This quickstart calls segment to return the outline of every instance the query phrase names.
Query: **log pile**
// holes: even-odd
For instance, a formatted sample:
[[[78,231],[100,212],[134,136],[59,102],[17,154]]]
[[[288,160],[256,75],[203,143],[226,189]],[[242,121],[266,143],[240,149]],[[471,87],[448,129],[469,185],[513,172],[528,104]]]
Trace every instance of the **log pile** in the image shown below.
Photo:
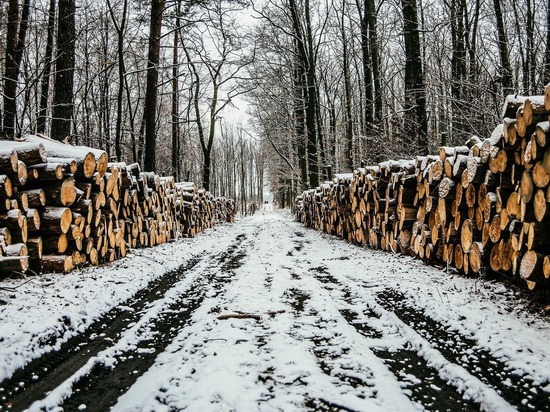
[[[411,160],[391,161],[356,170],[352,174],[338,175],[318,188],[306,191],[297,198],[296,219],[309,227],[344,238],[351,242],[397,253],[408,254],[440,267],[452,266],[465,274],[477,274],[481,272],[494,272],[510,278],[523,280],[531,290],[550,286],[550,195],[550,85],[547,85],[544,96],[508,96],[502,111],[503,121],[486,140],[473,136],[461,147],[440,147],[439,153]]]
[[[176,183],[173,177],[162,177],[150,172],[142,172],[138,164],[109,163],[106,152],[82,146],[74,146],[55,141],[44,136],[27,136],[23,142],[3,141],[0,146],[0,274],[5,276],[15,272],[23,273],[30,269],[35,272],[68,272],[78,266],[86,264],[98,265],[126,256],[128,248],[151,247],[181,237],[192,237],[217,223],[234,221],[234,201],[213,197],[210,193],[199,189],[192,183]]]

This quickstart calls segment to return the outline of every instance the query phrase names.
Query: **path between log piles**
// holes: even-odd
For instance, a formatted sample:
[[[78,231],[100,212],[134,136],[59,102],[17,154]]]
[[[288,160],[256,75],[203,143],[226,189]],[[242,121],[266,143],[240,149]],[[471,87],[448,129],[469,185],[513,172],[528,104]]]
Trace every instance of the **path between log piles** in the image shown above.
[[[351,410],[356,411],[461,410],[550,410],[550,323],[529,312],[517,294],[497,283],[465,278],[423,266],[421,262],[359,248],[304,228],[283,215],[268,213],[214,229],[203,235],[126,259],[110,267],[85,269],[71,276],[51,275],[5,293],[0,308],[1,333],[0,338],[2,409],[19,410],[109,410],[120,411],[201,410]],[[252,319],[224,316],[237,313],[253,314]],[[4,281],[1,287],[15,287],[18,281]]]

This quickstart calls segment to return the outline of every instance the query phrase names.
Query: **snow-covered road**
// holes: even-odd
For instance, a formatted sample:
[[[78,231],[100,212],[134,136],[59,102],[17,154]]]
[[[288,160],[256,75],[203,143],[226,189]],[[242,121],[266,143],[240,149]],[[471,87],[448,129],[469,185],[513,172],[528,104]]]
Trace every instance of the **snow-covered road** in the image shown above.
[[[109,267],[84,269],[69,275],[50,275],[28,281],[3,281],[0,306],[0,375],[4,409],[63,410],[164,411],[346,410],[361,411],[458,410],[550,410],[550,322],[530,312],[514,292],[497,283],[468,279],[431,268],[409,258],[363,249],[303,228],[286,215],[267,213],[216,228],[194,239],[187,239],[147,251],[136,251],[134,255]],[[261,315],[260,319],[217,318],[221,315],[241,312]]]

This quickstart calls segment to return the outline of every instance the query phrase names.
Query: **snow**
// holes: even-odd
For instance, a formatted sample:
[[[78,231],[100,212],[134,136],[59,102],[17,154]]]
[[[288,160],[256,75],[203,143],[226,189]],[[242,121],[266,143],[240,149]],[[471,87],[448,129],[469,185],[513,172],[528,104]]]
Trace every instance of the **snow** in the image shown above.
[[[0,307],[0,379],[6,379],[18,368],[84,330],[109,309],[122,304],[150,281],[196,257],[223,253],[240,233],[244,240],[237,247],[243,254],[240,267],[233,268],[221,294],[212,284],[206,285],[205,298],[163,353],[159,353],[153,366],[139,378],[119,400],[113,411],[216,410],[301,410],[307,400],[321,399],[353,410],[384,411],[405,411],[423,408],[407,396],[408,391],[373,350],[381,348],[395,352],[408,345],[436,369],[443,380],[459,388],[460,393],[490,411],[515,410],[496,391],[460,366],[449,361],[418,332],[377,302],[376,293],[389,286],[403,294],[407,302],[447,328],[471,339],[513,370],[529,375],[550,394],[550,325],[547,319],[528,312],[526,303],[501,284],[465,278],[428,267],[413,259],[360,248],[302,227],[288,215],[271,212],[271,205],[266,205],[262,214],[217,227],[193,239],[184,239],[152,249],[135,251],[125,259],[104,267],[82,269],[67,275],[47,275],[24,281],[1,281],[0,287],[18,287],[0,294],[6,304]],[[190,290],[194,281],[217,267],[209,260],[202,260],[163,296],[149,305],[137,323],[130,326],[112,346],[88,360],[88,364],[29,410],[54,409],[72,392],[73,384],[89,373],[94,364],[116,365],[117,357],[126,351],[144,350],[139,344],[151,337],[151,321]],[[381,337],[366,337],[341,315],[343,309],[358,313],[357,322],[365,322],[381,333]],[[249,319],[218,320],[217,315],[237,311],[260,313],[285,311],[272,316],[264,315],[260,321]],[[346,373],[364,383],[355,387],[337,377]],[[335,280],[335,285],[320,282],[317,272]],[[330,375],[322,371],[320,360],[330,365]],[[299,306],[296,291],[307,297]],[[415,382],[417,376],[404,374],[406,381]],[[82,404],[79,409],[83,410],[91,406]],[[373,311],[378,317],[367,317]]]

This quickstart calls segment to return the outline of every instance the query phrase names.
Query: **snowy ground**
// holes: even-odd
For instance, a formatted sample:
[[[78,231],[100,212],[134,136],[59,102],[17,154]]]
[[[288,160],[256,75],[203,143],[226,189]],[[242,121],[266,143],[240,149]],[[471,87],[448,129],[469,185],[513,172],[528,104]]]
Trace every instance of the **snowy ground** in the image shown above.
[[[69,274],[0,282],[0,370],[2,409],[152,411],[350,410],[358,411],[463,410],[550,410],[550,322],[527,311],[526,306],[511,290],[497,283],[464,278],[425,266],[409,258],[363,249],[307,229],[281,214],[265,212],[230,225],[223,225],[198,236],[150,250],[140,250],[108,267],[88,268]],[[262,314],[261,319],[218,319],[218,315],[239,312]]]

